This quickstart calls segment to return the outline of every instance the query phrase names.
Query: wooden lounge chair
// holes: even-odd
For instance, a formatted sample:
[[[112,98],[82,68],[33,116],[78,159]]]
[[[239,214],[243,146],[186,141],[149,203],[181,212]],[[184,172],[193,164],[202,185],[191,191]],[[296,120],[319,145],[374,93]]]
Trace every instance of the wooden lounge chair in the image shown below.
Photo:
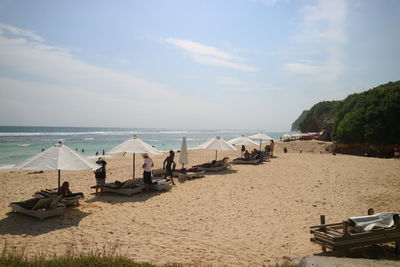
[[[155,177],[164,177],[166,173],[166,170],[161,168],[157,169],[153,169],[152,172],[152,176]]]
[[[113,183],[106,183],[104,186],[103,192],[106,192],[120,194],[130,196],[134,195],[134,194],[142,192],[142,191],[144,187],[145,186],[140,183],[139,179],[135,179],[135,180],[130,179],[123,183],[119,183],[115,182]],[[94,187],[91,188],[95,188],[95,185]]]
[[[382,243],[395,242],[396,246],[396,253],[400,255],[400,223],[399,214],[393,215],[394,225],[388,228],[376,227],[369,231],[365,232],[354,232],[350,230],[355,224],[350,220],[344,221],[341,223],[325,224],[325,216],[321,214],[320,225],[312,226],[310,228],[310,232],[314,236],[309,240],[321,246],[323,252],[325,252],[327,248],[336,251],[347,251],[352,248]]]
[[[159,179],[155,180],[153,178],[152,188],[157,191],[167,191],[171,189],[172,185],[172,184],[171,180],[167,179],[168,180],[163,179]]]
[[[59,202],[65,205],[66,206],[79,206],[79,201],[84,198],[84,194],[80,192],[78,193],[73,193],[69,195],[60,197]],[[37,192],[32,196],[35,198],[50,198],[58,195],[50,194],[45,191],[40,191],[42,192]],[[55,189],[51,191],[57,192],[57,190]]]
[[[65,210],[65,205],[58,202],[60,197],[56,196],[51,198],[33,198],[25,201],[19,202],[14,202],[9,205],[14,213],[16,212],[31,216],[42,220],[46,218],[59,215],[63,215]]]
[[[206,163],[198,165],[192,167],[197,169],[197,171],[214,172],[218,172],[227,169],[231,166],[231,163],[227,161],[230,159],[226,157],[222,160],[216,161],[214,161],[210,163]]]

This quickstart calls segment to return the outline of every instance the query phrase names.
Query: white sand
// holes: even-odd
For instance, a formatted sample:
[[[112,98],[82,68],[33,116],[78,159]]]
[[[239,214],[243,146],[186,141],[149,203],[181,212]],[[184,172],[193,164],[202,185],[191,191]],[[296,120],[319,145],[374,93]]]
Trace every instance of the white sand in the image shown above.
[[[38,189],[57,186],[56,171],[28,175],[28,171],[0,171],[3,192],[0,196],[0,241],[5,240],[15,246],[27,246],[27,252],[47,251],[64,253],[67,245],[73,242],[81,246],[101,248],[106,243],[111,244],[118,243],[120,252],[138,261],[147,261],[158,264],[175,262],[210,265],[245,266],[268,264],[319,252],[321,248],[310,243],[309,226],[319,224],[319,214],[325,214],[328,222],[340,222],[350,216],[365,215],[368,208],[373,207],[376,212],[387,211],[400,211],[400,161],[342,155],[319,154],[327,144],[312,141],[277,143],[275,152],[276,158],[259,166],[235,165],[224,174],[208,175],[204,178],[177,184],[170,192],[141,194],[130,197],[109,194],[94,198],[89,187],[95,183],[92,171],[62,171],[62,180],[68,180],[73,190],[85,192],[86,197],[79,207],[68,209],[64,216],[51,218],[42,222],[24,215],[10,214],[9,202],[28,199]],[[125,180],[131,176],[131,155],[124,158],[108,159],[108,181]],[[206,162],[214,159],[215,151],[189,151],[190,165]],[[227,155],[232,159],[240,155],[239,151],[218,153],[219,159]],[[163,156],[154,157],[157,168],[162,166]],[[137,163],[137,177],[142,161],[139,156]],[[281,153],[284,145],[289,148],[288,154]]]

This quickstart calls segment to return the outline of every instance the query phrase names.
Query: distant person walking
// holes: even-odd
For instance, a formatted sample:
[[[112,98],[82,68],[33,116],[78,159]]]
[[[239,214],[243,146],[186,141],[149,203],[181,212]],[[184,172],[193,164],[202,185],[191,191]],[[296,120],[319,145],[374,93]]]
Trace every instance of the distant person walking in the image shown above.
[[[102,166],[94,171],[95,175],[96,182],[96,186],[95,190],[96,190],[95,194],[97,195],[100,188],[100,195],[102,195],[104,188],[106,176],[106,166],[107,162],[105,161],[100,157],[99,156],[98,161],[95,162],[100,165]]]
[[[174,161],[174,151],[170,150],[169,155],[164,161],[163,164],[163,169],[167,170],[166,171],[165,178],[166,179],[169,175],[173,185],[175,185],[173,178],[173,170],[175,169],[176,165],[176,164]]]
[[[152,188],[152,167],[154,167],[154,164],[152,160],[148,155],[149,154],[145,153],[141,155],[144,159],[144,163],[143,163],[142,167],[144,170],[143,175],[146,191],[146,192],[150,192]]]
[[[400,157],[400,147],[399,145],[395,145],[394,148],[394,159],[398,159],[399,161]]]

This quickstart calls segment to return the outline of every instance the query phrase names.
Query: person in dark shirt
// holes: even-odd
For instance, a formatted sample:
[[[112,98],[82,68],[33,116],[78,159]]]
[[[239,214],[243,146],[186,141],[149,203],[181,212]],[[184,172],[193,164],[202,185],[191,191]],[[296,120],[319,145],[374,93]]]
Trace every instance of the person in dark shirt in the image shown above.
[[[96,180],[96,190],[95,194],[97,195],[100,188],[100,195],[102,195],[105,183],[106,175],[106,167],[105,167],[107,163],[100,157],[99,158],[97,162],[96,160],[96,163],[102,166],[94,171]]]
[[[175,169],[176,165],[176,164],[174,161],[174,151],[170,150],[169,155],[164,161],[163,165],[163,169],[167,170],[166,171],[165,178],[166,180],[167,176],[170,176],[171,180],[173,185],[175,185],[173,178],[173,170]]]

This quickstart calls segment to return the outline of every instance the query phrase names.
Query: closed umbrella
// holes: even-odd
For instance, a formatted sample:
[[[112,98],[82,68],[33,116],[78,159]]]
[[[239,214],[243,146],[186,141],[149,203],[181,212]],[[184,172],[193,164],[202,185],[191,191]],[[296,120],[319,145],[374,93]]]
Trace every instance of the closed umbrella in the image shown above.
[[[217,159],[217,151],[219,150],[232,151],[237,149],[223,139],[221,137],[217,136],[198,146],[193,149],[203,149],[216,150],[216,161]]]
[[[47,170],[58,170],[58,188],[60,188],[60,182],[61,170],[79,170],[90,169],[94,170],[100,168],[101,166],[97,164],[91,162],[83,157],[74,150],[65,145],[60,141],[53,146],[46,150],[28,159],[15,167],[18,169],[42,171]]]
[[[133,155],[133,170],[132,174],[133,180],[135,177],[135,154],[138,153],[158,154],[162,154],[162,151],[159,150],[146,143],[140,139],[135,135],[132,137],[120,144],[111,149],[108,153],[112,154],[113,153],[132,153]]]
[[[183,169],[185,164],[188,164],[187,146],[186,137],[182,137],[182,142],[181,146],[180,153],[178,161],[181,165],[182,163],[182,169]]]
[[[265,134],[262,133],[256,134],[248,137],[254,139],[259,139],[260,141],[260,149],[261,151],[261,146],[262,140],[273,140],[273,138]]]
[[[257,145],[257,143],[249,138],[242,135],[242,136],[229,140],[228,143],[229,143],[233,145]],[[241,152],[242,154],[242,151]]]

